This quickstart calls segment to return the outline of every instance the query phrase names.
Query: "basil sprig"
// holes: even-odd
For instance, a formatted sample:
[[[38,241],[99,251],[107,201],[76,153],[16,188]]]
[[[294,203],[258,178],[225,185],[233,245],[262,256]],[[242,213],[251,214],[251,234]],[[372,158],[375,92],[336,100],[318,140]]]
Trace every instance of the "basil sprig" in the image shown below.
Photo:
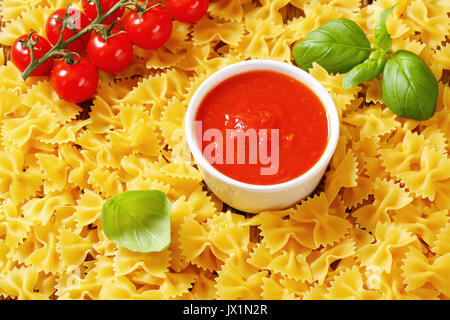
[[[327,70],[333,73],[344,73],[350,70],[351,68],[367,59],[371,51],[370,43],[363,31],[356,23],[348,19],[337,19],[326,23],[322,26],[309,34],[299,43],[293,48],[293,55],[298,66],[306,71],[311,67],[313,62],[317,62]]]
[[[387,53],[384,49],[379,49],[372,52],[368,59],[352,68],[349,72],[344,75],[343,84],[344,89],[349,89],[355,86],[363,83],[367,81],[376,77],[383,72],[387,59]]]
[[[410,51],[400,50],[393,54],[386,64],[382,84],[382,94],[383,102],[396,114],[400,116],[416,120],[425,120],[431,117],[435,113],[438,96],[438,84],[433,74],[424,60]]]
[[[293,48],[293,56],[298,66],[306,71],[311,67],[313,62],[317,62],[330,73],[345,73],[343,81],[343,88],[348,89],[374,78],[383,73],[382,99],[390,110],[399,116],[416,120],[427,120],[435,114],[438,92],[438,83],[426,62],[420,57],[411,52],[402,50],[393,53],[391,49],[392,45],[392,39],[386,28],[386,22],[395,5],[394,6],[382,12],[376,23],[373,40],[374,48],[372,48],[363,31],[357,24],[347,19],[339,19],[328,22],[310,33]]]
[[[139,252],[159,252],[166,249],[169,245],[171,240],[171,204],[166,195],[160,191],[154,190],[146,191],[129,191],[118,195],[112,198],[105,203],[102,209],[101,216],[101,220],[105,234],[113,242],[132,251]]]
[[[385,49],[383,50],[388,51],[391,49],[392,43],[392,39],[390,35],[387,30],[386,23],[387,20],[390,14],[397,4],[395,4],[395,5],[388,9],[383,11],[380,15],[380,16],[376,23],[375,27],[375,31],[373,39],[374,44],[376,48]]]

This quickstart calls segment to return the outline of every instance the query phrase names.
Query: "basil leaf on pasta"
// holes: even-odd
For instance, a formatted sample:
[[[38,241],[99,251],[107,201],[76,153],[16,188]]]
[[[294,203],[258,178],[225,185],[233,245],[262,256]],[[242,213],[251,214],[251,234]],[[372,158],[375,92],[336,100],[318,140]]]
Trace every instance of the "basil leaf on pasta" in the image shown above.
[[[106,202],[103,207],[101,214],[101,219],[106,236],[115,243],[132,251],[139,252],[159,252],[166,249],[169,245],[171,240],[171,204],[166,195],[160,191],[154,190],[146,191],[130,191],[117,195]]]
[[[352,68],[349,72],[345,74],[343,81],[343,89],[349,89],[364,82],[374,78],[381,74],[386,63],[387,59],[387,54],[385,50],[379,49],[380,50],[373,51],[367,60],[360,64]]]
[[[383,49],[387,51],[391,49],[392,43],[392,39],[390,35],[387,30],[386,23],[387,20],[390,14],[397,4],[385,10],[381,13],[379,18],[376,23],[374,36],[373,40],[375,47]]]
[[[395,53],[387,62],[384,70],[382,86],[382,98],[384,103],[396,114],[400,116],[416,120],[425,120],[433,116],[436,109],[438,94],[438,84],[434,76],[426,62],[414,53],[408,51],[400,50]]]
[[[311,67],[313,62],[317,62],[330,73],[345,73],[368,58],[371,51],[370,43],[363,31],[356,23],[348,19],[338,19],[327,22],[319,28],[310,33],[300,42],[293,48],[293,55],[298,66],[306,71]]]

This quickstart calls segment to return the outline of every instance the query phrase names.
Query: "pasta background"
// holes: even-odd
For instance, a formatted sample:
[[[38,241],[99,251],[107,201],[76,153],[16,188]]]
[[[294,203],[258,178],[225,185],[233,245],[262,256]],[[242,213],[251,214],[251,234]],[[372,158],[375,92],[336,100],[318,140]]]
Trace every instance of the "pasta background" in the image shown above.
[[[450,299],[450,86],[449,8],[447,0],[402,0],[386,23],[393,38],[393,50],[408,49],[424,58],[439,81],[439,98],[436,114],[429,120],[421,122],[399,118],[382,104],[380,77],[350,90],[342,89],[342,75],[330,75],[316,63],[310,71],[329,91],[337,106],[341,119],[341,135],[337,149],[322,183],[314,194],[290,209],[247,216],[233,212],[207,191],[198,171],[187,155],[183,129],[183,116],[190,98],[198,86],[212,73],[227,65],[249,58],[267,58],[291,63],[291,46],[328,20],[346,17],[357,22],[371,39],[379,12],[395,4],[397,0],[378,0],[366,6],[359,0],[217,0],[211,2],[208,16],[192,26],[175,21],[172,37],[164,47],[153,51],[135,50],[135,57],[129,68],[114,76],[101,73],[101,84],[87,113],[80,106],[59,100],[47,77],[31,78],[23,82],[18,71],[0,50],[0,267],[0,297],[16,299]],[[143,254],[121,249],[105,237],[99,218],[102,205],[107,199],[125,190],[156,189],[166,193],[173,204],[171,246],[163,252]],[[10,46],[17,37],[33,29],[43,34],[44,22],[52,11],[76,0],[3,0],[0,9],[3,26],[0,32],[0,45]]]

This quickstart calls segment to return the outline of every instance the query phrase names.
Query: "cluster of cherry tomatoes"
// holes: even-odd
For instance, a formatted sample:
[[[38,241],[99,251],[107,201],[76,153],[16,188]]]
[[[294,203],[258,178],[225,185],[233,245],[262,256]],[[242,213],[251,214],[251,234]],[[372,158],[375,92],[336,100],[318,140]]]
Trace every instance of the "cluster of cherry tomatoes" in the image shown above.
[[[206,13],[210,0],[165,0],[166,9],[159,5],[152,5],[148,4],[144,11],[130,11],[125,17],[123,23],[123,30],[112,28],[104,29],[109,32],[106,36],[95,31],[87,33],[68,45],[65,49],[74,53],[71,64],[67,59],[49,59],[34,71],[30,76],[41,76],[50,73],[52,86],[60,97],[69,102],[78,103],[88,100],[96,91],[98,84],[98,69],[110,73],[116,73],[127,67],[133,58],[133,44],[144,49],[155,49],[162,46],[169,39],[172,32],[172,18],[185,23],[193,23],[201,19]],[[83,12],[73,8],[56,10],[48,19],[45,27],[47,39],[35,33],[19,37],[13,45],[11,52],[11,60],[22,72],[31,64],[31,51],[25,43],[31,40],[33,44],[33,56],[36,60],[42,57],[56,45],[61,35],[63,19],[69,17],[68,23],[62,37],[64,42],[84,29],[97,18],[97,10],[95,2],[88,0],[83,0]],[[121,7],[108,16],[101,24],[110,25],[121,19],[126,7]],[[102,7],[101,13],[108,12],[120,0],[99,0]],[[82,56],[87,50],[87,58]]]

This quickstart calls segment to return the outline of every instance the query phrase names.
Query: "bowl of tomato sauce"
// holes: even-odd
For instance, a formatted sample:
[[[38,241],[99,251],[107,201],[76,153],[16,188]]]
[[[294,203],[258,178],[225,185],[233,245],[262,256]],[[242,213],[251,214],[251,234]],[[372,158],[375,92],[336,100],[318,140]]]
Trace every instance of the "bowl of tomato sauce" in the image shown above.
[[[205,182],[213,193],[230,206],[239,210],[252,213],[289,207],[310,194],[318,185],[335,151],[339,136],[339,117],[335,104],[326,89],[313,77],[306,72],[290,64],[268,60],[250,60],[237,63],[224,68],[213,74],[199,86],[190,101],[185,118],[185,133],[188,146]]]

